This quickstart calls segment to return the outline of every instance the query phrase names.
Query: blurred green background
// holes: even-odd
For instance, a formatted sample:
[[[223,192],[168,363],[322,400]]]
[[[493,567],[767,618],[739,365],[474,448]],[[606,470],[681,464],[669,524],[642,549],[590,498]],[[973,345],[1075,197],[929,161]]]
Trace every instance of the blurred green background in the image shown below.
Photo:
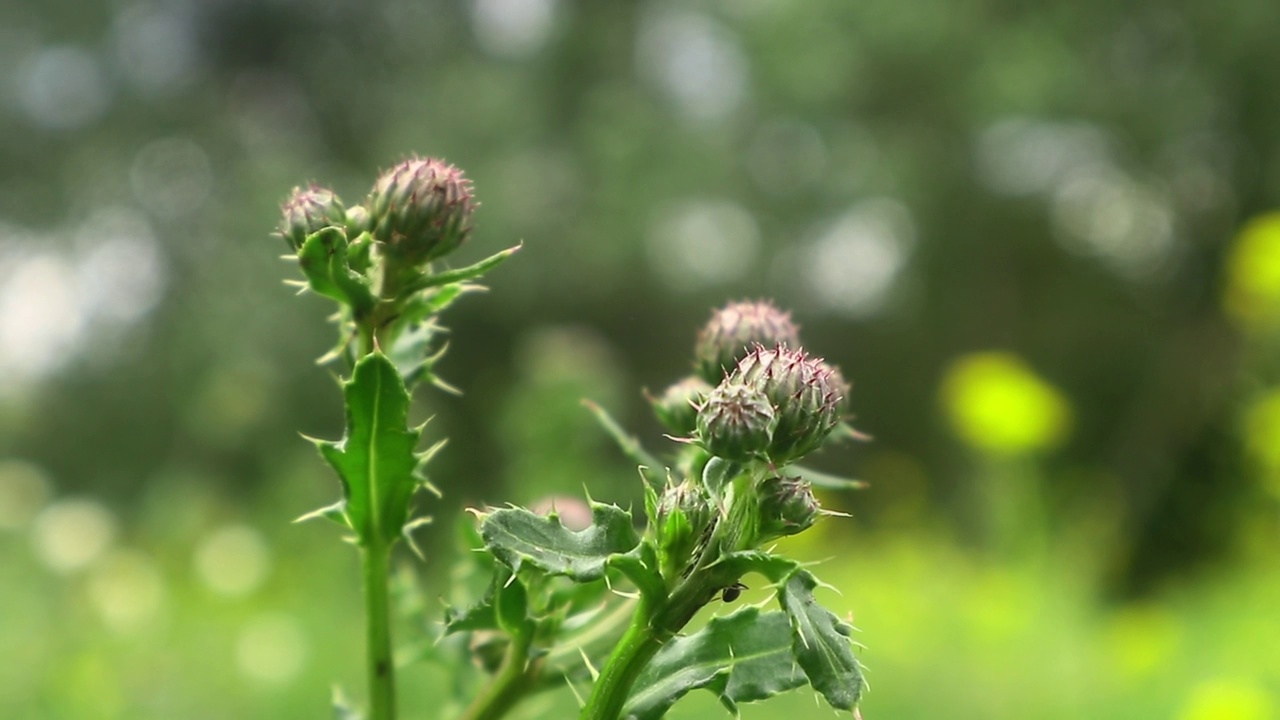
[[[298,434],[340,436],[340,397],[328,371],[313,362],[332,342],[327,302],[288,291],[276,209],[294,185],[317,180],[358,203],[380,169],[413,152],[442,156],[466,169],[483,204],[461,264],[522,240],[524,251],[489,277],[492,290],[449,311],[450,352],[439,369],[465,396],[420,392],[420,414],[451,444],[431,467],[446,499],[430,507],[426,566],[412,561],[428,608],[418,623],[438,619],[452,550],[449,530],[463,507],[583,492],[625,504],[639,499],[638,477],[578,403],[591,396],[659,449],[664,442],[639,389],[659,390],[689,371],[693,338],[714,305],[765,296],[794,311],[808,346],[852,378],[856,424],[875,441],[824,453],[820,467],[869,480],[870,490],[822,499],[854,518],[826,522],[791,545],[839,590],[823,600],[854,619],[870,684],[864,718],[1142,718],[1260,720],[1280,717],[1280,64],[1275,0],[1131,4],[838,0],[704,0],[700,1],[432,0],[0,0],[0,654],[0,718],[324,718],[332,684],[363,698],[356,556],[328,526],[287,523],[337,496],[337,483]],[[405,718],[441,717],[438,671],[416,664],[402,671]],[[747,718],[830,716],[807,689],[746,711]],[[570,717],[573,700],[566,694],[531,701],[524,716]],[[715,717],[714,699],[703,693],[676,707],[675,718]]]

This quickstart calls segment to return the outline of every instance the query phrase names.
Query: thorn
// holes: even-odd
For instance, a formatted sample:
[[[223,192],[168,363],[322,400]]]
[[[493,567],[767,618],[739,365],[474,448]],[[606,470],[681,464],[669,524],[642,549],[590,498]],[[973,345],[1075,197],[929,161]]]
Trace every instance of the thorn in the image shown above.
[[[599,677],[599,672],[591,662],[584,649],[580,646],[578,648],[583,661],[589,672],[594,683]]]

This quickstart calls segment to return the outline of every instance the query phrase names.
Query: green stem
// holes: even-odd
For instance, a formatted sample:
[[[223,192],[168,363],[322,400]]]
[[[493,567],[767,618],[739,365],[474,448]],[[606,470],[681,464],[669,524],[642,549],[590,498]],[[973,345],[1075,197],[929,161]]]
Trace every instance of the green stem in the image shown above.
[[[661,647],[663,643],[651,624],[654,617],[647,602],[642,601],[633,616],[632,622],[608,659],[602,672],[593,685],[591,693],[580,715],[580,720],[617,720],[623,709],[631,688],[644,668]]]
[[[390,548],[382,543],[372,543],[362,550],[364,590],[366,606],[366,632],[368,683],[370,698],[370,720],[394,720],[396,716],[395,681],[391,639],[388,570],[390,558]]]
[[[513,637],[496,676],[474,701],[459,720],[495,720],[503,716],[517,704],[531,688],[537,677],[536,665],[529,662],[528,652],[531,638],[526,634]]]

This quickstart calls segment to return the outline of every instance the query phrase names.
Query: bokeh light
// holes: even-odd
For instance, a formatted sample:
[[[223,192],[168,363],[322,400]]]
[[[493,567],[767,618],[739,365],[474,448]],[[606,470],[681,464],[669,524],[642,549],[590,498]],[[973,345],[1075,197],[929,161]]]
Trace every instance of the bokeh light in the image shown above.
[[[1243,228],[1233,242],[1227,265],[1225,307],[1236,320],[1247,328],[1268,328],[1280,323],[1280,212],[1272,212],[1252,219]]]
[[[113,513],[101,503],[95,500],[75,498],[58,500],[41,511],[32,525],[32,541],[38,558],[51,570],[57,573],[68,573],[83,569],[103,555],[113,544],[118,533],[118,523]]]
[[[216,529],[201,539],[195,549],[193,567],[201,582],[216,593],[233,597],[245,596],[259,588],[268,575],[271,563],[269,549],[261,534],[255,529],[241,525],[232,525]]]
[[[1001,352],[986,352],[964,356],[953,362],[946,372],[942,385],[942,402],[953,428],[960,437],[977,449],[1000,455],[1025,453],[1052,448],[1064,440],[1070,427],[1070,407],[1060,392],[1041,378],[1017,356]]]

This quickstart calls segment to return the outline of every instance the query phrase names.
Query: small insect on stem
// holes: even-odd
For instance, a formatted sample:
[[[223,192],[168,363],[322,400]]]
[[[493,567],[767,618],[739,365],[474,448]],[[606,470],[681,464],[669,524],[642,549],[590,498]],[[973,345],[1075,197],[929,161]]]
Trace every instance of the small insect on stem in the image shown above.
[[[742,591],[748,589],[747,586],[741,583],[735,583],[722,589],[721,596],[722,601],[728,603],[735,601],[740,597]]]

